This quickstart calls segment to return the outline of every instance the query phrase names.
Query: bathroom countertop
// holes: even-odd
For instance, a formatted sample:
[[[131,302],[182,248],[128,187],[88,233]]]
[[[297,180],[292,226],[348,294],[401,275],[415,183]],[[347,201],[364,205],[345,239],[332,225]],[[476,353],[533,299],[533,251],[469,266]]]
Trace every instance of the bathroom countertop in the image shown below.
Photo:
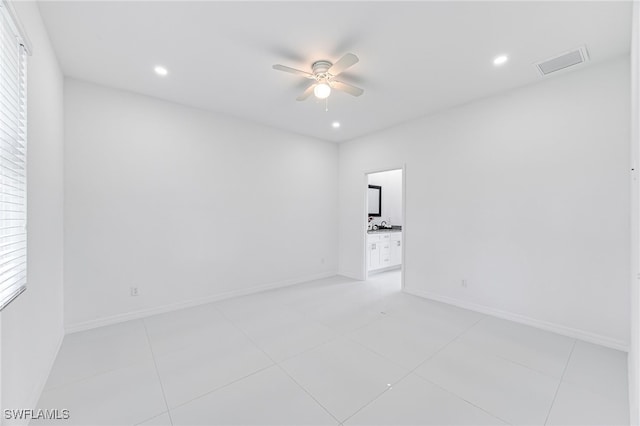
[[[402,231],[402,227],[400,226],[392,226],[392,228],[383,228],[376,230],[368,230],[367,233],[370,234],[383,233],[396,232],[400,232]]]

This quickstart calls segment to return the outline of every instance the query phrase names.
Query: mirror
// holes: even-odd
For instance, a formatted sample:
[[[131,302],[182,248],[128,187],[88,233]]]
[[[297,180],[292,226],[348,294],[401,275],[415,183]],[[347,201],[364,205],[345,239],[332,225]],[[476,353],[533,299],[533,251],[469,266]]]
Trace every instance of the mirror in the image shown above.
[[[379,217],[381,216],[381,195],[382,187],[375,185],[368,185],[368,216]]]

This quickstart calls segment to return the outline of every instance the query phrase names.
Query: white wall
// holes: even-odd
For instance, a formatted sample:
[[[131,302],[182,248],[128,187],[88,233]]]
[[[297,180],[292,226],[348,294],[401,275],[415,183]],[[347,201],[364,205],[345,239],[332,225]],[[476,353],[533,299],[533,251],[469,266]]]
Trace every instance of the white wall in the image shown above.
[[[272,285],[289,284],[335,273],[337,268],[337,145],[131,93],[68,79],[65,83],[65,325],[71,330],[101,324],[192,302],[211,300]],[[140,296],[130,297],[130,286],[139,286]]]
[[[629,59],[624,58],[551,78],[536,84],[469,104],[340,145],[340,274],[360,277],[364,260],[362,218],[365,210],[362,184],[365,171],[393,168],[406,162],[405,263],[405,286],[409,292],[489,312],[616,347],[626,347],[629,342],[629,189],[628,170],[629,146]],[[468,289],[461,286],[462,278],[468,281]]]
[[[381,217],[374,217],[374,222],[379,225],[383,220],[392,225],[402,226],[402,169],[397,170],[391,170],[383,172],[368,174],[368,185],[377,185],[382,187],[382,202]]]
[[[33,55],[28,58],[28,264],[28,289],[1,313],[2,389],[2,408],[34,408],[45,382],[63,336],[63,135],[63,78],[35,2],[14,2],[15,8],[33,46]]]
[[[639,287],[640,279],[640,186],[638,169],[640,165],[640,5],[634,1],[633,8],[631,51],[631,95],[632,99],[631,118],[631,167],[632,171],[631,188],[631,262],[630,277],[631,295],[630,299],[631,319],[631,340],[628,365],[629,373],[629,399],[631,424],[640,425],[640,291]]]

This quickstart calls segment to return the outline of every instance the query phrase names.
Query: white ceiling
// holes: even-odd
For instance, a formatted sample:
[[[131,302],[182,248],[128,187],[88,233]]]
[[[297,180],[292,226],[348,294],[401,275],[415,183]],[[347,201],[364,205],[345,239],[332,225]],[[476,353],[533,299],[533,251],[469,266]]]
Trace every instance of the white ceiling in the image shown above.
[[[327,2],[196,2],[176,1],[144,2],[46,1],[40,3],[41,12],[65,75],[230,115],[326,140],[344,141],[471,100],[541,80],[532,63],[586,44],[592,60],[587,66],[630,52],[631,2]],[[270,68],[278,63],[308,71],[315,60],[326,59],[334,62],[346,52],[357,54],[361,61],[344,74],[344,80],[366,89],[361,98],[334,92],[329,99],[329,112],[325,112],[324,103],[312,97],[303,103],[295,100],[310,81]],[[505,52],[511,61],[499,68],[493,66],[492,58]],[[170,74],[162,79],[152,72],[157,63],[168,67]],[[330,126],[335,119],[343,124],[337,131]]]

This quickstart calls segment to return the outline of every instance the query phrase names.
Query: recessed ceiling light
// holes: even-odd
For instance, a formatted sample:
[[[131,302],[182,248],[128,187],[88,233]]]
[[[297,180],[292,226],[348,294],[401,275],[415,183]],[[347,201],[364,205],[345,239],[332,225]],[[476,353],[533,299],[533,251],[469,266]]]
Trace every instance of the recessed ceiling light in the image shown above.
[[[502,65],[508,61],[508,56],[504,55],[501,55],[493,59],[493,61],[494,65],[498,66]]]
[[[168,73],[168,71],[165,67],[161,66],[156,66],[154,69],[155,73],[161,76],[166,76]]]
[[[336,129],[340,127],[341,124],[338,122],[336,121],[332,123],[332,127]]]

